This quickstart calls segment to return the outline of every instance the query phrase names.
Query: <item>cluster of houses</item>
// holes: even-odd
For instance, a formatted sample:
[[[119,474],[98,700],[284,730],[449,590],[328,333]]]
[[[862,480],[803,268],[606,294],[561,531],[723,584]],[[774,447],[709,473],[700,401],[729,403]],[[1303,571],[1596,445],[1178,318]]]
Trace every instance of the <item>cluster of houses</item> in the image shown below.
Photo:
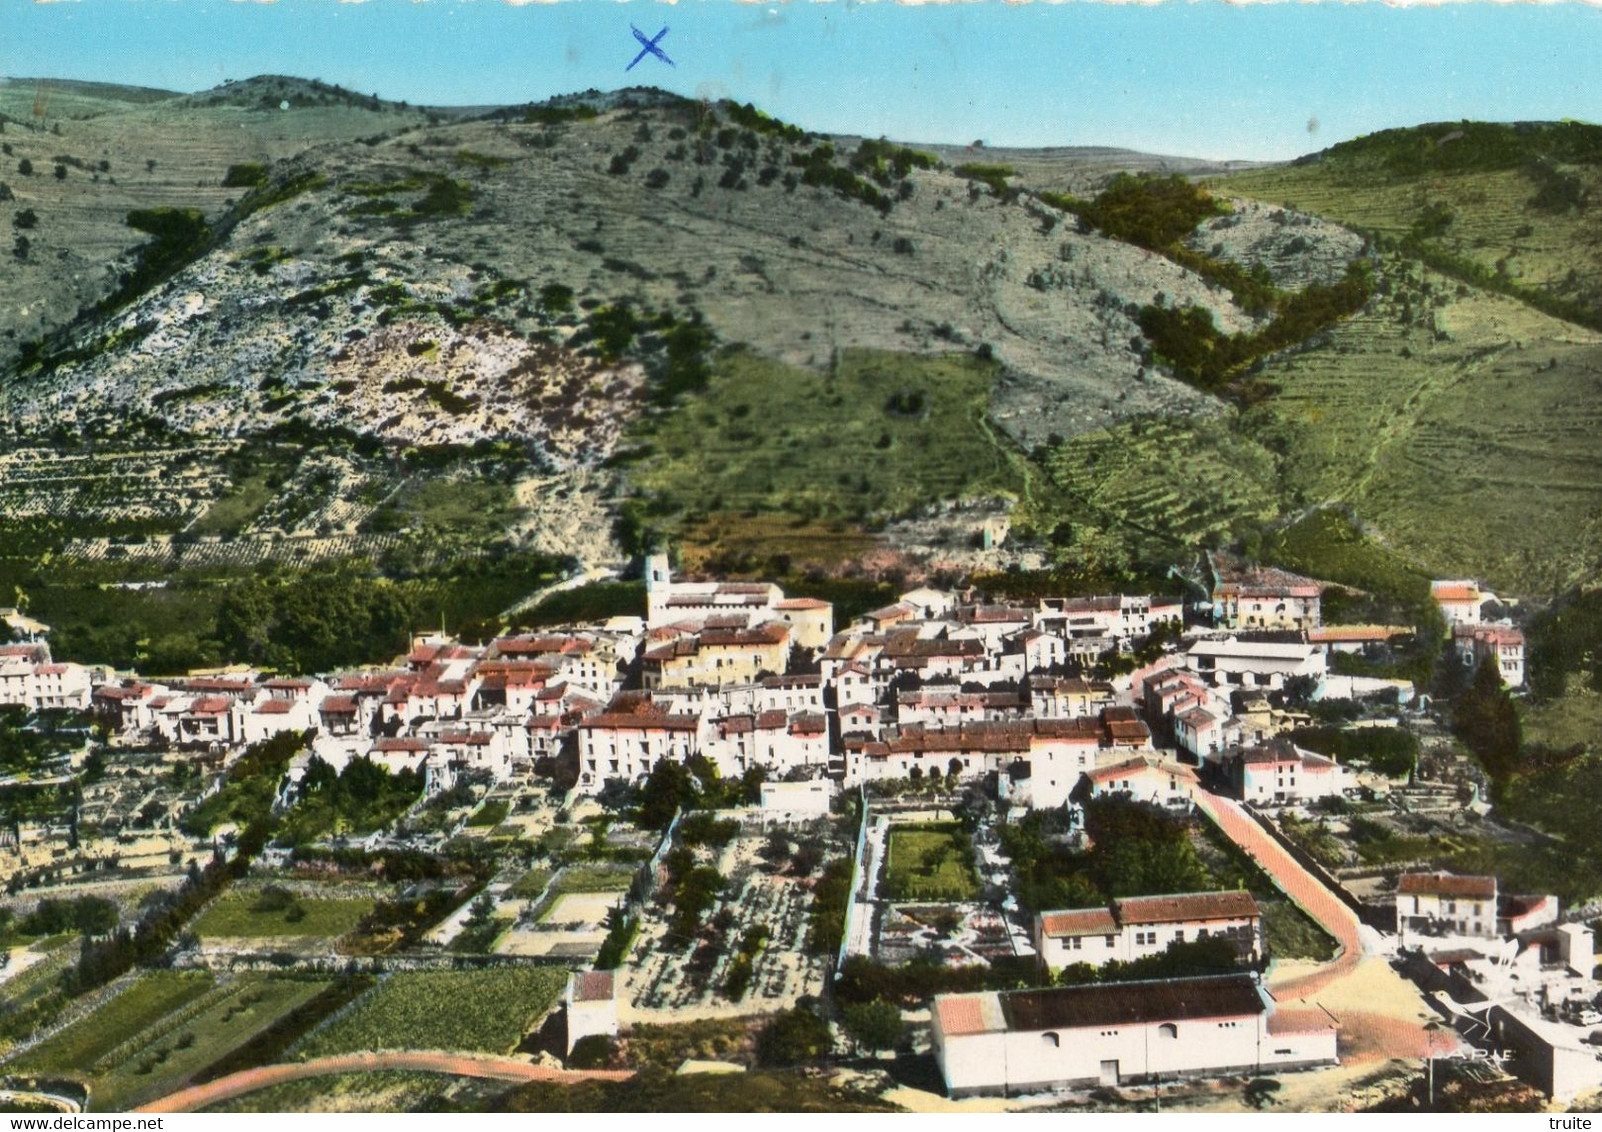
[[[1391,639],[1399,627],[1322,625],[1319,584],[1278,570],[1239,570],[1216,580],[1209,608],[1175,597],[1128,595],[994,603],[972,594],[919,587],[837,629],[829,602],[786,596],[776,584],[676,581],[663,554],[647,561],[645,615],[557,631],[511,634],[474,646],[440,635],[418,636],[409,653],[385,668],[291,678],[232,669],[157,682],[52,663],[42,642],[0,651],[0,703],[93,708],[114,734],[222,755],[283,730],[311,730],[315,755],[338,767],[357,757],[425,772],[430,790],[448,788],[464,770],[502,777],[567,768],[580,793],[598,794],[610,780],[639,781],[662,759],[706,758],[727,777],[761,768],[768,780],[825,782],[830,789],[887,780],[983,781],[1012,804],[1055,809],[1079,795],[1119,791],[1182,805],[1202,774],[1260,804],[1312,801],[1351,788],[1345,769],[1285,738],[1299,718],[1277,707],[1273,692],[1300,685],[1317,693],[1330,677],[1331,654]],[[1435,588],[1461,648],[1498,650],[1510,683],[1522,681],[1522,640],[1515,627],[1479,620],[1487,596],[1471,583],[1442,582]],[[1149,664],[1098,680],[1085,675],[1110,658],[1126,658],[1161,629],[1169,644]],[[1347,677],[1341,695],[1395,689],[1405,701],[1412,688]]]

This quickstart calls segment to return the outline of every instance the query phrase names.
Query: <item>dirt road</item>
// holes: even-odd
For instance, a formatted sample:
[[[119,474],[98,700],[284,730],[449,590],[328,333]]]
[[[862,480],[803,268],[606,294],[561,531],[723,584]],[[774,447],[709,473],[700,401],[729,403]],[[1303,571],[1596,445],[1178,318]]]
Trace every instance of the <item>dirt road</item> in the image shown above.
[[[629,1071],[576,1071],[553,1069],[512,1058],[471,1054],[409,1051],[345,1055],[315,1059],[304,1062],[276,1064],[238,1072],[207,1083],[180,1090],[138,1109],[143,1112],[192,1112],[218,1102],[284,1082],[320,1076],[384,1070],[409,1070],[515,1082],[538,1081],[573,1083],[584,1080],[621,1081],[634,1076]]]

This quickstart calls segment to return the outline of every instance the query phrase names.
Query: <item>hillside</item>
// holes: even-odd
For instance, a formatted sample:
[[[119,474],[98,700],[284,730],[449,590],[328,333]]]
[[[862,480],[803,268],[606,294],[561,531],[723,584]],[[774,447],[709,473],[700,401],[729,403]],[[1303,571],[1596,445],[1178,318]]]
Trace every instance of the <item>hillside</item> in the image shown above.
[[[0,280],[0,371],[12,364],[23,342],[62,327],[115,290],[122,261],[146,236],[124,223],[130,210],[193,207],[214,219],[242,195],[239,187],[223,184],[230,165],[270,164],[319,145],[335,144],[427,122],[423,113],[383,103],[378,109],[337,98],[332,89],[294,80],[268,78],[222,88],[214,98],[98,84],[18,79],[0,80],[0,208],[6,266]],[[18,255],[17,239],[26,240],[24,254]],[[35,220],[18,222],[25,211]]]
[[[1480,275],[1465,256],[1491,254],[1507,198],[1450,178],[1533,177],[1531,161],[1588,177],[1585,131],[1525,127],[1498,169],[1435,167],[1459,140],[1433,134],[1421,160],[1403,142],[1363,139],[1293,166],[1264,169],[1095,149],[1016,151],[823,137],[743,108],[630,89],[478,111],[416,108],[301,80],[265,76],[189,96],[53,83],[41,118],[38,83],[0,85],[10,172],[0,214],[18,239],[1,306],[0,593],[16,588],[119,658],[154,649],[185,659],[184,621],[207,623],[242,570],[377,572],[449,618],[488,624],[567,568],[608,569],[659,538],[708,569],[800,575],[1062,565],[1105,588],[1208,546],[1274,547],[1285,522],[1325,504],[1344,509],[1406,571],[1477,574],[1511,594],[1547,595],[1602,571],[1602,480],[1594,412],[1602,337],[1569,318],[1591,275]],[[1522,226],[1576,243],[1593,236],[1584,189],[1565,211],[1524,201]],[[1450,223],[1425,232],[1399,204],[1448,183],[1460,190]],[[164,580],[159,593],[86,588]]]
[[[1474,284],[1541,302],[1550,314],[1602,327],[1602,127],[1574,122],[1505,124],[1461,122],[1385,131],[1337,145],[1287,166],[1232,175],[1216,181],[1221,190],[1312,212],[1365,231],[1405,249],[1437,269]]]

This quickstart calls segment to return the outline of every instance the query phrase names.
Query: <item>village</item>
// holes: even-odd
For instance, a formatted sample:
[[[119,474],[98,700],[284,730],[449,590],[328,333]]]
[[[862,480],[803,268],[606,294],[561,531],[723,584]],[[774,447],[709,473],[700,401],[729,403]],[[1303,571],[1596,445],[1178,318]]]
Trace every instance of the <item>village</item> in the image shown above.
[[[115,925],[162,941],[160,966],[213,978],[380,977],[379,989],[311,1014],[280,1048],[301,1057],[340,1050],[340,1026],[386,1010],[370,1000],[415,979],[540,976],[542,991],[504,1005],[506,1034],[480,1048],[569,1072],[627,1073],[629,1037],[676,1024],[759,1024],[763,1065],[850,1053],[927,1067],[901,1086],[939,1097],[1096,1098],[1126,1108],[1189,1084],[1203,1100],[1233,1079],[1239,1104],[1263,1108],[1304,1081],[1355,1082],[1389,1065],[1406,1087],[1440,1058],[1470,1083],[1520,1082],[1559,1106],[1602,1086],[1602,1029],[1591,927],[1553,894],[1510,892],[1497,876],[1460,874],[1360,852],[1372,838],[1529,837],[1497,824],[1473,760],[1445,756],[1451,739],[1425,689],[1397,677],[1353,674],[1414,634],[1411,624],[1326,624],[1319,581],[1218,556],[1205,583],[1162,593],[992,601],[983,592],[922,587],[838,625],[832,604],[761,582],[680,580],[662,552],[646,558],[643,613],[469,641],[424,631],[389,665],[309,675],[230,668],[163,678],[51,660],[47,628],[12,610],[0,656],[0,704],[24,733],[48,733],[56,746],[4,784],[35,800],[0,832],[12,941],[0,979],[40,1000],[75,958],[60,936],[26,940],[28,920],[97,902],[109,910],[108,986],[149,977],[115,961]],[[1430,588],[1447,629],[1446,660],[1516,693],[1525,683],[1524,637],[1509,608],[1473,581],[1449,579]],[[10,1029],[0,1074],[49,1069],[51,1043],[95,1022],[94,1010],[52,1000],[43,1027]],[[156,1103],[211,1075],[196,1065],[128,1087],[107,1053],[81,1103]],[[349,1048],[448,1049],[449,1039],[395,1034]],[[739,1070],[712,1046],[684,1066]]]

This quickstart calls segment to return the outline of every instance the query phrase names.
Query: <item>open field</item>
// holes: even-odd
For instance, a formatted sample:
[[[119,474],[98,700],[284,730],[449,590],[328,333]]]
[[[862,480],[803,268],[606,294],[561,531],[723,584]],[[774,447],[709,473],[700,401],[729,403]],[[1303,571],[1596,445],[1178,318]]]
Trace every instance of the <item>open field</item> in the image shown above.
[[[33,1072],[56,1073],[81,1079],[90,1087],[93,1109],[120,1111],[184,1085],[189,1079],[328,986],[326,979],[246,975],[216,983],[206,974],[157,972],[146,975],[112,1002],[28,1053],[17,1065]]]
[[[227,892],[210,904],[192,926],[192,930],[203,939],[216,938],[313,937],[337,938],[352,930],[373,907],[373,899],[317,898],[296,897],[288,907],[257,908],[259,894],[250,892]]]
[[[885,890],[889,899],[957,902],[971,900],[977,895],[978,886],[965,838],[960,837],[960,828],[954,825],[900,826],[893,825],[889,834],[889,847]]]
[[[481,971],[405,973],[390,976],[348,1011],[296,1047],[296,1055],[305,1058],[341,1053],[395,1049],[480,1051],[509,1054],[556,1002],[568,977],[565,968],[494,968]]]

